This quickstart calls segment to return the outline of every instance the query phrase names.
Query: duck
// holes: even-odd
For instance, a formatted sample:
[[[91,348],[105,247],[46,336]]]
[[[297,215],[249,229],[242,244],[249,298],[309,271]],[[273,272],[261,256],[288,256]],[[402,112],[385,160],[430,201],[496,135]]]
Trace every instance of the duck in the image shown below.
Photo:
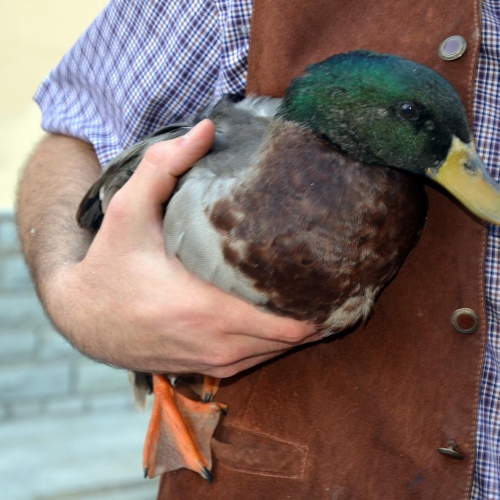
[[[427,212],[426,184],[439,184],[477,218],[500,226],[500,190],[477,153],[464,106],[452,86],[436,72],[420,64],[394,55],[359,50],[335,55],[306,68],[303,74],[292,80],[283,98],[249,96],[241,100],[226,96],[188,122],[165,126],[113,158],[79,205],[77,220],[82,227],[97,232],[113,195],[129,180],[150,145],[186,134],[197,123],[207,117],[215,123],[216,137],[210,152],[181,177],[173,195],[166,205],[163,226],[166,253],[179,259],[188,270],[208,282],[271,313],[312,323],[323,336],[342,332],[370,317],[377,297],[397,273],[422,234]],[[150,477],[182,467],[189,468],[212,481],[210,439],[227,405],[214,401],[219,380],[209,377],[194,386],[197,400],[181,394],[175,387],[179,374],[135,374],[131,376],[140,403],[150,390],[154,391],[154,403],[144,451],[144,476]]]

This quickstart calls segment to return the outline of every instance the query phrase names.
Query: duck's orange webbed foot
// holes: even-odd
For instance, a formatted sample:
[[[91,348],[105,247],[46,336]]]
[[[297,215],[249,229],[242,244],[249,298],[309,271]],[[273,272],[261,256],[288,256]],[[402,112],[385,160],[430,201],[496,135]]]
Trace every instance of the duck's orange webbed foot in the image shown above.
[[[226,412],[227,406],[221,403],[207,402],[196,402],[175,391],[167,378],[162,375],[153,375],[154,404],[145,444],[143,461],[145,477],[153,478],[157,475],[184,467],[195,471],[210,482],[212,481],[211,467],[212,467],[210,442],[222,412]]]

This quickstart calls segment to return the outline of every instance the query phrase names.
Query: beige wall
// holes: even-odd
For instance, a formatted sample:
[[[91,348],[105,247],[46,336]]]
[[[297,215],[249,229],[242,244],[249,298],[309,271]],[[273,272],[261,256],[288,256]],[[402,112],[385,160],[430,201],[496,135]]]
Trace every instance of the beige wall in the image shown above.
[[[31,99],[39,83],[101,10],[109,0],[86,0],[78,2],[74,0],[0,0],[0,210],[13,207],[15,188],[19,171],[33,147],[43,135],[40,126],[40,114],[38,108]]]

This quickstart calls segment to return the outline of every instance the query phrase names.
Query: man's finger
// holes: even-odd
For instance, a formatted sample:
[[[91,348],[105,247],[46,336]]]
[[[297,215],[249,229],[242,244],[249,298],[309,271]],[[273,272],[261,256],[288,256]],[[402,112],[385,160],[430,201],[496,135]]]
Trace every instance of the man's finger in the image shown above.
[[[107,210],[107,217],[119,217],[122,236],[125,229],[129,236],[135,241],[153,226],[159,230],[158,223],[163,214],[163,205],[170,197],[175,187],[178,177],[188,170],[193,164],[208,152],[214,140],[215,128],[211,120],[203,120],[184,136],[168,141],[163,141],[155,144],[147,150],[137,169],[130,179],[119,192],[115,194]]]
[[[224,311],[224,314],[217,315],[219,322],[217,326],[218,330],[227,334],[240,335],[270,341],[287,344],[289,347],[303,343],[308,338],[317,338],[317,329],[315,325],[265,312],[257,308],[252,304],[222,290],[213,285],[204,282],[200,280],[195,293],[191,292],[190,296],[202,311]]]
[[[249,336],[270,341],[289,344],[289,346],[305,343],[306,339],[316,339],[317,328],[312,324],[299,321],[290,318],[280,317],[273,314],[261,311],[257,309],[253,306],[242,301],[238,301],[227,313],[225,317],[230,333]]]

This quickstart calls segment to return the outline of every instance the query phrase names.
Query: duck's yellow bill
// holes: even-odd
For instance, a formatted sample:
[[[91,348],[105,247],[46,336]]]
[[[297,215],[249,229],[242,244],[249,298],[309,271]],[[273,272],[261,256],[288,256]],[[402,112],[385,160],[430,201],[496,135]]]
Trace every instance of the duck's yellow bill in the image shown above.
[[[500,185],[495,182],[487,171],[484,164],[476,152],[474,143],[466,144],[454,136],[449,153],[443,165],[435,169],[427,169],[427,175],[442,186],[474,214],[480,218],[493,224],[500,225]]]

